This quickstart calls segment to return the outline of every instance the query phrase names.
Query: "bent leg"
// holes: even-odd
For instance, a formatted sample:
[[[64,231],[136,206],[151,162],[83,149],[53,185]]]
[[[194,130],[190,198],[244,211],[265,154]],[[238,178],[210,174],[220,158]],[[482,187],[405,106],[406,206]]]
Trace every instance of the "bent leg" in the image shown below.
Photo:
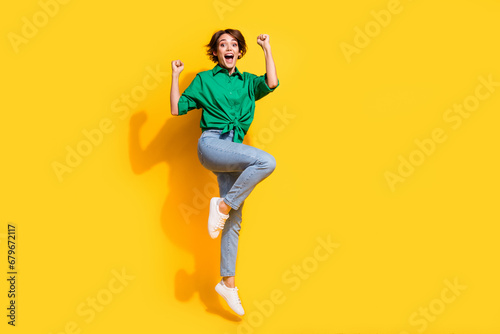
[[[199,140],[198,147],[198,152],[200,160],[204,167],[216,173],[221,172],[231,173],[238,172],[240,173],[238,177],[232,186],[224,197],[224,202],[234,210],[238,210],[241,205],[258,183],[259,183],[273,172],[276,166],[276,161],[272,155],[264,151],[254,147],[239,143],[235,143],[228,140],[222,140],[210,137],[203,137]]]

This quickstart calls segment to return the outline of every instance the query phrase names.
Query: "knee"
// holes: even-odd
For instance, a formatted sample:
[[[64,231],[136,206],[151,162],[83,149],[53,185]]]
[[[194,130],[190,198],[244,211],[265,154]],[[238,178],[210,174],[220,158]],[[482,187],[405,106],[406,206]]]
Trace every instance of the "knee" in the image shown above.
[[[276,167],[276,160],[272,155],[268,154],[267,154],[262,158],[261,163],[262,166],[266,171],[269,176],[275,169]]]

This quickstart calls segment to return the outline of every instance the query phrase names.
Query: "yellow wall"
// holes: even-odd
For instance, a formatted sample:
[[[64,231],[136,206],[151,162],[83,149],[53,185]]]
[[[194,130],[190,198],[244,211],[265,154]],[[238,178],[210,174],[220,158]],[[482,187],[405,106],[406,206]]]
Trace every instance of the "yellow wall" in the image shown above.
[[[16,328],[7,325],[9,283],[1,278],[2,333],[329,333],[358,334],[397,333],[487,334],[500,332],[499,311],[498,228],[500,71],[498,42],[500,2],[491,0],[461,1],[390,0],[285,2],[257,0],[157,1],[21,1],[6,3],[0,13],[2,93],[0,132],[2,146],[0,240],[2,277],[7,277],[7,224],[16,225]],[[249,52],[237,65],[240,70],[262,75],[265,71],[263,52],[255,41],[258,34],[269,33],[281,87],[257,103],[256,116],[247,141],[275,155],[278,169],[246,201],[237,268],[237,284],[247,313],[241,320],[232,314],[213,289],[218,280],[218,240],[211,240],[206,233],[207,199],[217,194],[215,179],[199,164],[196,153],[200,110],[176,118],[169,115],[170,61],[180,59],[186,64],[180,80],[183,91],[197,72],[213,68],[203,48],[215,30],[228,27],[240,29],[249,43]],[[84,155],[78,159],[72,149]]]

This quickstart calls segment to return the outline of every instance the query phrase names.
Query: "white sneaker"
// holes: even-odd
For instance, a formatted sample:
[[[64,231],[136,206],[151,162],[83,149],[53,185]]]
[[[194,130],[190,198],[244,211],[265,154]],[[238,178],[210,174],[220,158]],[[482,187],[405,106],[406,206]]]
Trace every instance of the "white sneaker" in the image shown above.
[[[229,216],[229,215],[222,214],[219,210],[219,202],[223,199],[218,197],[213,197],[210,202],[210,208],[208,222],[208,232],[212,239],[218,238],[219,233],[224,227],[224,225]]]
[[[237,288],[229,288],[224,285],[223,280],[221,280],[215,287],[215,289],[225,300],[230,308],[237,314],[241,316],[245,313],[240,301]]]

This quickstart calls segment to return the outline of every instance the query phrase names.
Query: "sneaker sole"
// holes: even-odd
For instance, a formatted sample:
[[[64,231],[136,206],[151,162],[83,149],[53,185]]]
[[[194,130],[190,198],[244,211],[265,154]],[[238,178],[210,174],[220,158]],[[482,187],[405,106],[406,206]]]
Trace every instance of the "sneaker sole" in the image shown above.
[[[210,204],[210,212],[213,212],[211,211],[216,209],[218,198],[215,197],[211,199]],[[212,233],[210,228],[210,224],[207,224],[207,228],[209,235],[212,239],[216,239],[219,235],[220,231],[214,232],[217,234],[214,236],[212,236]],[[209,214],[209,222],[210,220],[210,213]]]

